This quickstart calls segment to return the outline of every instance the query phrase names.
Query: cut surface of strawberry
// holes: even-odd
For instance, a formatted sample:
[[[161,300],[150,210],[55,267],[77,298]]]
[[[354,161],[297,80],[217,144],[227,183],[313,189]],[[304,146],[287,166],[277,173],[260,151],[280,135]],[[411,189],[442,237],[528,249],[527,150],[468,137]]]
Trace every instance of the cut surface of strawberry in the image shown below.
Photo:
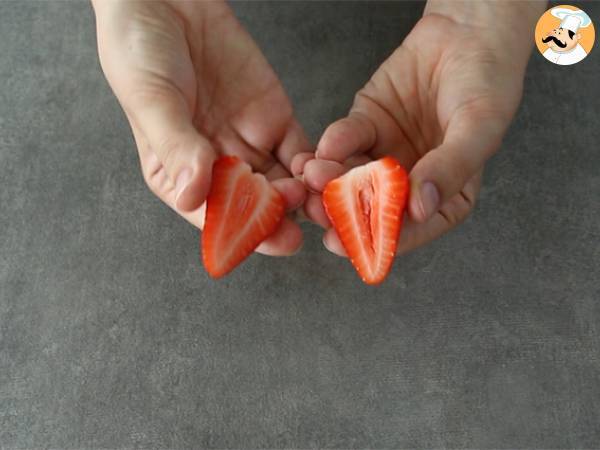
[[[201,238],[203,263],[208,273],[215,279],[227,274],[249,256],[262,241],[276,231],[285,213],[285,201],[281,194],[276,190],[262,174],[253,173],[250,166],[235,156],[223,156],[216,161],[213,166],[211,187],[207,198],[205,223]]]
[[[392,157],[385,157],[376,161],[354,168],[340,177],[329,182],[323,192],[323,203],[327,214],[341,241],[353,265],[366,284],[380,284],[389,272],[395,256],[404,213],[407,203],[409,191],[408,175],[404,168]]]

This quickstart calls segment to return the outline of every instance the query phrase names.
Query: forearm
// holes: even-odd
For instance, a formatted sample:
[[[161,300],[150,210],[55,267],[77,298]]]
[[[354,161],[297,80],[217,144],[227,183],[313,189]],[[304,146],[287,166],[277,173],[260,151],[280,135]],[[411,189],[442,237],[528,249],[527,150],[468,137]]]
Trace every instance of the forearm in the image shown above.
[[[487,41],[498,48],[498,52],[507,57],[516,65],[524,68],[527,63],[533,44],[532,38],[537,20],[547,7],[547,0],[488,0],[468,1],[456,0],[428,0],[425,10],[423,15],[437,14],[448,18],[461,25],[478,28],[479,38]]]

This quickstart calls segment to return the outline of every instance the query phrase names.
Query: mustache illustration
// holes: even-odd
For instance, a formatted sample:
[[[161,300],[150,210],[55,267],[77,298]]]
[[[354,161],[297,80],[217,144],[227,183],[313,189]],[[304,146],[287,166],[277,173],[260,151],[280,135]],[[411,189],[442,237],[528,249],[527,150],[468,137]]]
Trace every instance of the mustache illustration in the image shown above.
[[[542,42],[545,43],[550,42],[548,41],[553,41],[557,46],[561,48],[565,48],[567,44],[562,42],[557,38],[554,36],[549,36],[545,38],[542,38]]]

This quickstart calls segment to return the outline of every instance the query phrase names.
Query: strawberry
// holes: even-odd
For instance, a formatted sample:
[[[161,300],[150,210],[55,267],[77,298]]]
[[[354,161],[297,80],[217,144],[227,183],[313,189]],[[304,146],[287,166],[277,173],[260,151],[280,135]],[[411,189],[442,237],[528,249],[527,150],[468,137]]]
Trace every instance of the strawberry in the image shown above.
[[[380,284],[389,272],[395,256],[400,231],[409,193],[408,175],[402,166],[392,157],[385,157],[381,159],[353,169],[342,176],[329,182],[323,192],[323,202],[326,212],[336,231],[352,263],[365,283],[370,284]]]
[[[211,188],[207,198],[205,225],[202,234],[202,250],[204,266],[212,278],[218,278],[228,273],[250,255],[259,244],[276,230],[285,214],[285,201],[279,192],[275,190],[263,175],[253,173],[248,164],[233,156],[223,156],[216,161],[213,167]]]

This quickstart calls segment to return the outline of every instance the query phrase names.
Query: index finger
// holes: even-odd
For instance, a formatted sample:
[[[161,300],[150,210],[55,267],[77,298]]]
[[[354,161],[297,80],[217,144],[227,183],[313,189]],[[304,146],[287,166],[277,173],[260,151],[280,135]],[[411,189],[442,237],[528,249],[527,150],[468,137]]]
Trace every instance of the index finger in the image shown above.
[[[371,149],[376,144],[376,130],[374,125],[370,118],[363,114],[357,111],[352,111],[349,115],[333,123],[326,129],[317,146],[316,157],[320,159],[325,159],[339,162],[343,162],[348,158],[358,153],[362,153]]]

